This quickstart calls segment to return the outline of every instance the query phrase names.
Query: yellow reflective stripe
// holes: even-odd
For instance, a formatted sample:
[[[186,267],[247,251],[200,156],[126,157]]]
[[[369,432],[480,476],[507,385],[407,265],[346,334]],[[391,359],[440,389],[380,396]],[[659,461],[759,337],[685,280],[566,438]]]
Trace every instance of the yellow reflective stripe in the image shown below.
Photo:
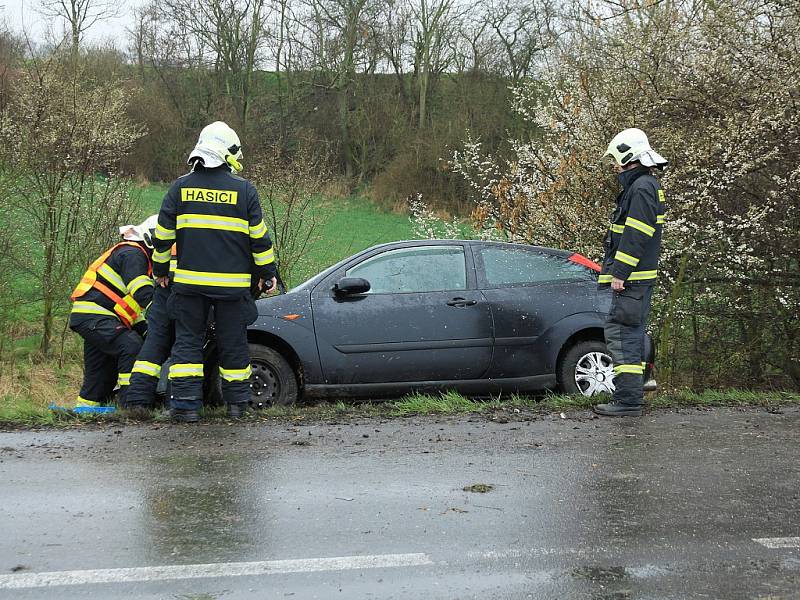
[[[75,403],[75,407],[83,406],[92,407],[96,406],[100,406],[101,404],[100,402],[92,401],[84,398],[80,396],[78,396]]]
[[[254,261],[257,266],[261,266],[275,262],[274,252],[273,248],[268,250],[260,253],[252,253]]]
[[[610,274],[600,274],[598,278],[598,283],[611,283],[612,279],[612,275]]]
[[[655,232],[655,228],[651,226],[646,223],[632,217],[627,217],[625,224],[630,227],[634,228],[651,237],[652,237]]]
[[[258,239],[264,236],[267,232],[267,228],[263,220],[256,226],[249,226],[249,233],[250,237],[254,239]]]
[[[664,224],[665,222],[665,215],[661,214],[663,215],[657,215],[656,223],[659,224]]]
[[[104,263],[98,269],[98,273],[111,283],[123,294],[128,294],[128,288],[125,284],[121,276],[112,268],[109,265]]]
[[[613,224],[610,226],[610,230],[615,233],[623,233],[624,231],[625,225],[621,224]]]
[[[166,263],[170,260],[171,256],[171,252],[168,248],[167,250],[159,252],[160,251],[153,251],[152,258],[153,262],[162,264]]]
[[[155,235],[157,239],[167,241],[176,239],[176,232],[172,229],[168,229],[163,227],[159,222],[156,227]]]
[[[142,275],[135,278],[129,283],[128,288],[129,292],[131,295],[135,294],[138,290],[145,286],[152,286],[155,284],[150,276]]]
[[[177,229],[193,228],[194,229],[208,229],[230,231],[239,233],[248,234],[249,230],[248,222],[240,218],[211,215],[179,215],[177,218]]]
[[[175,269],[176,271],[177,264],[177,260],[175,259],[171,259],[169,262],[169,271],[174,273]]]
[[[72,313],[108,315],[116,318],[118,316],[114,312],[101,306],[97,303],[86,301],[77,301],[73,303]]]
[[[644,366],[641,364],[624,364],[622,365],[615,365],[613,369],[614,373],[617,374],[623,373],[638,374],[640,375],[644,373]]]
[[[131,373],[119,373],[118,380],[118,385],[123,386],[125,386],[130,385],[130,381]]]
[[[172,379],[183,377],[203,377],[203,365],[195,363],[177,363],[171,365],[169,369],[169,378]]]
[[[637,266],[640,261],[640,259],[632,256],[621,251],[617,251],[615,255],[615,259],[634,267]]]
[[[660,202],[665,202],[665,194],[663,190],[659,188],[658,193],[658,198]]]
[[[249,288],[251,283],[251,275],[248,273],[224,273],[193,271],[185,269],[176,268],[174,282],[190,285],[199,285],[223,287],[238,287]]]
[[[156,378],[160,377],[161,371],[161,366],[154,363],[142,360],[137,360],[134,364],[132,371],[132,373],[138,373],[148,375]]]
[[[647,271],[635,271],[626,279],[629,281],[637,281],[655,279],[657,276],[657,270],[651,270]]]
[[[225,380],[230,382],[245,381],[249,379],[252,373],[250,364],[246,368],[240,369],[226,369],[222,367],[219,367],[220,376]]]

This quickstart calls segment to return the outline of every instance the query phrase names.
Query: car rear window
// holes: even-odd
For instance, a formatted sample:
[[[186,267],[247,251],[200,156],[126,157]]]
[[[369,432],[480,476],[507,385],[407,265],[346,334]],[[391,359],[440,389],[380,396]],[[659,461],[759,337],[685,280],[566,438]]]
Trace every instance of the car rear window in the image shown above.
[[[479,249],[478,253],[482,274],[483,284],[491,287],[495,287],[565,281],[588,280],[592,279],[589,269],[557,255],[549,255],[536,250],[529,250],[522,248],[507,248],[496,246],[486,246]]]

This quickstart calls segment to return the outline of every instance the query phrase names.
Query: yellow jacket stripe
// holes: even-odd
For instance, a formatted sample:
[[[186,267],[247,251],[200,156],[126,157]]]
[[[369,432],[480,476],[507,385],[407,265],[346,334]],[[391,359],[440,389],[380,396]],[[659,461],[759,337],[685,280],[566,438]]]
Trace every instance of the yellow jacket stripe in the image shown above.
[[[209,215],[182,214],[177,216],[177,230],[188,228],[221,230],[247,234],[249,233],[249,226],[246,220],[240,218]]]
[[[645,280],[656,279],[657,275],[657,270],[651,270],[647,271],[633,271],[626,281],[641,281]]]
[[[161,240],[168,241],[176,239],[176,233],[174,229],[168,229],[164,227],[158,222],[155,233],[156,238]]]
[[[169,369],[169,378],[172,379],[183,377],[203,377],[203,365],[195,363],[177,363],[171,365]]]
[[[657,215],[656,219],[656,223],[658,224],[662,224],[662,226],[665,222],[665,215],[661,214],[662,215]]]
[[[257,253],[252,253],[254,261],[257,266],[261,266],[275,262],[274,252],[275,251],[271,248],[263,252]]]
[[[161,252],[153,250],[152,258],[153,262],[160,263],[168,263],[171,257],[171,252],[168,248],[168,250]]]
[[[615,365],[612,371],[616,374],[625,373],[642,375],[644,372],[644,366],[641,364],[623,364],[621,365]]]
[[[632,217],[626,217],[625,225],[633,228],[649,236],[649,237],[653,237],[655,232],[655,228],[642,221],[639,220]]]
[[[612,232],[620,234],[624,232],[625,226],[624,224],[612,224],[609,228]]]
[[[119,373],[118,378],[118,385],[123,386],[125,386],[130,385],[130,381],[131,373]]]
[[[264,236],[267,232],[267,228],[263,220],[256,226],[249,226],[249,233],[250,237],[254,239],[258,239]]]
[[[225,381],[232,382],[245,381],[249,379],[252,373],[250,364],[246,368],[240,369],[226,369],[222,367],[219,367],[219,371],[220,375]]]
[[[598,276],[598,283],[604,284],[605,283],[611,283],[612,281],[612,277],[614,277],[610,274],[602,274]]]
[[[119,274],[105,262],[96,270],[100,274],[116,288],[123,295],[128,294],[128,288]]]
[[[640,259],[632,256],[621,251],[617,251],[615,255],[615,260],[618,260],[624,263],[634,267],[638,265]]]
[[[83,301],[74,301],[71,313],[105,315],[117,318],[117,313],[103,307],[95,302]]]
[[[155,284],[150,276],[142,275],[135,278],[129,283],[128,288],[130,295],[134,295],[137,291],[143,287],[148,286],[152,286]]]
[[[151,362],[142,360],[137,360],[134,364],[132,371],[132,373],[138,373],[148,375],[156,378],[160,377],[161,371],[161,366]]]
[[[176,268],[174,282],[191,285],[250,288],[251,276],[249,273],[226,273],[195,271],[186,269]]]

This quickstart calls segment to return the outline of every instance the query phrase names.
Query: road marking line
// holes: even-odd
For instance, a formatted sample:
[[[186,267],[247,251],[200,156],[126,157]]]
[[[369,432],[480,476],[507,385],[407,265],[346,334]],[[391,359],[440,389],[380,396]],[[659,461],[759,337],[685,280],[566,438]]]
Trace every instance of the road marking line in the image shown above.
[[[109,583],[122,583],[204,578],[233,577],[348,570],[390,568],[430,565],[434,564],[428,555],[423,553],[395,554],[248,562],[181,565],[146,567],[28,573],[0,576],[0,589],[17,589]]]
[[[752,540],[770,549],[793,548],[800,548],[800,537],[776,537],[772,538],[755,538]]]

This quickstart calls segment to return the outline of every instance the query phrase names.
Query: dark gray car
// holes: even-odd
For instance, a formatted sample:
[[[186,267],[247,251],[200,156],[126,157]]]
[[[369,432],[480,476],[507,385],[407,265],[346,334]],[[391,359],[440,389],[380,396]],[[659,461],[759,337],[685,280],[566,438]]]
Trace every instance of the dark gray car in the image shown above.
[[[610,291],[597,289],[597,265],[578,254],[546,248],[494,242],[451,240],[434,240],[396,242],[372,247],[342,261],[281,296],[259,300],[259,318],[250,328],[253,404],[290,404],[299,398],[396,396],[415,391],[455,390],[474,395],[535,391],[548,388],[588,395],[613,391],[612,363],[603,340],[603,325],[610,303]],[[652,344],[648,336],[644,343],[652,363]]]

